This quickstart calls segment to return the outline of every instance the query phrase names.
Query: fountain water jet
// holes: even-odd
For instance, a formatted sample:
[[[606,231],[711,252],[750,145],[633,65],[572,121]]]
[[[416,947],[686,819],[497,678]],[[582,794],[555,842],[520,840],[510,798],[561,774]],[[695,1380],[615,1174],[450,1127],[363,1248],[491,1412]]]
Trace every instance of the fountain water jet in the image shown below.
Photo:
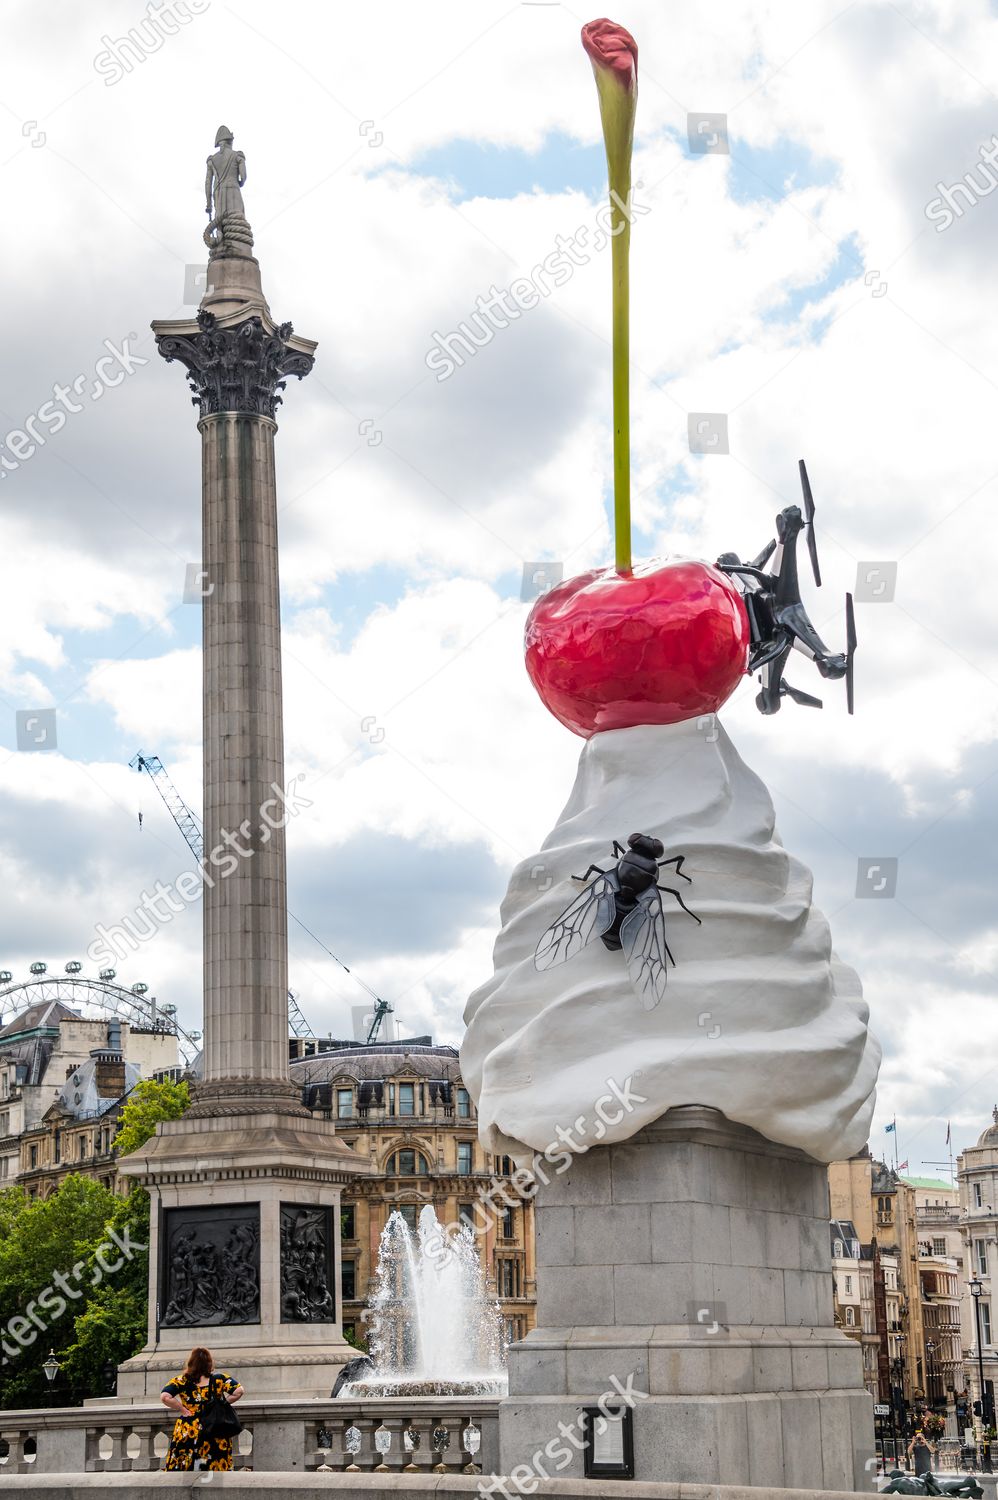
[[[505,1394],[507,1386],[500,1308],[494,1298],[489,1297],[472,1229],[464,1224],[456,1235],[446,1234],[429,1204],[421,1211],[415,1236],[398,1210],[392,1212],[382,1233],[369,1319],[375,1374],[342,1387],[343,1397],[423,1395]]]

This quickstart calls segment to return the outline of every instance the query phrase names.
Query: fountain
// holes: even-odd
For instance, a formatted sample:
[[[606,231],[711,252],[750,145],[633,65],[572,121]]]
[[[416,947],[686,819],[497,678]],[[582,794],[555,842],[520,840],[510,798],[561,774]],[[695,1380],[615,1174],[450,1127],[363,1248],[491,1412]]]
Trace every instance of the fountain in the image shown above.
[[[499,1304],[489,1297],[472,1229],[465,1224],[456,1234],[446,1234],[430,1204],[421,1210],[415,1236],[398,1210],[392,1212],[382,1233],[369,1319],[373,1372],[342,1386],[342,1397],[506,1395],[507,1383]]]

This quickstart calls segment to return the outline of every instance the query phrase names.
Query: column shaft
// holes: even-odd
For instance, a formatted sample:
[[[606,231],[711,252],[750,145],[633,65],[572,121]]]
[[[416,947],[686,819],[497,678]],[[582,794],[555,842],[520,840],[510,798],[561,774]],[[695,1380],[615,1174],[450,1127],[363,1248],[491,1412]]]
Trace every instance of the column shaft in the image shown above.
[[[288,1080],[286,858],[284,826],[268,827],[265,814],[278,821],[286,815],[279,792],[285,789],[274,435],[277,425],[264,415],[223,412],[201,418],[203,450],[203,652],[205,892],[204,899],[204,1082],[253,1079]]]

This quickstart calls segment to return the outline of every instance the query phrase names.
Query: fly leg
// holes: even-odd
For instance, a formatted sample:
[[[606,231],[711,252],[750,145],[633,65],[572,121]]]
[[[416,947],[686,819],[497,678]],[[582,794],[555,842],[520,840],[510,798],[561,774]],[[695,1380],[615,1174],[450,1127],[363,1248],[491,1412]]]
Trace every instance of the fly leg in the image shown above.
[[[671,888],[658,885],[656,888],[661,891],[670,894],[674,896],[681,908],[696,920],[702,926],[702,921],[686,904],[680,892],[676,889]]]
[[[673,865],[675,866],[675,875],[684,879],[688,883],[692,883],[692,878],[683,873],[682,867],[685,861],[686,855],[679,855],[658,862],[660,869]]]

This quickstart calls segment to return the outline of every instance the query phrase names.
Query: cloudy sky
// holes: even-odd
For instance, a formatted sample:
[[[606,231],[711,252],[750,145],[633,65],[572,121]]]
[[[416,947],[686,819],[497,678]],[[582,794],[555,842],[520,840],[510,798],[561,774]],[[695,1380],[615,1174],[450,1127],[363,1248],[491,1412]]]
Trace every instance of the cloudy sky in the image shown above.
[[[5,295],[0,422],[7,433],[39,413],[42,445],[4,447],[0,501],[5,626],[0,637],[0,961],[20,978],[37,958],[59,968],[186,864],[184,844],[150,783],[127,768],[136,750],[161,756],[188,802],[200,803],[200,609],[182,600],[186,567],[199,558],[199,441],[182,371],[154,355],[149,320],[189,316],[200,294],[204,162],[223,119],[248,157],[247,205],[272,311],[320,344],[314,375],[287,392],[278,435],[288,775],[305,774],[313,805],[290,828],[290,908],[394,1008],[401,1030],[458,1042],[465,996],[488,973],[498,905],[510,867],[537,847],[568,795],[580,743],[545,713],[522,670],[523,564],[551,560],[570,574],[609,561],[609,262],[600,253],[442,381],[426,356],[494,288],[506,288],[597,215],[606,186],[595,89],[577,34],[589,16],[563,4],[374,0],[361,5],[206,0],[157,14],[138,0],[8,4],[0,140],[6,231],[0,244]],[[994,895],[998,652],[992,567],[998,332],[992,301],[998,170],[981,162],[998,128],[998,29],[984,1],[623,3],[615,11],[642,49],[632,287],[636,553],[753,554],[770,535],[775,511],[797,499],[796,459],[806,457],[818,505],[824,588],[811,602],[819,629],[841,642],[844,596],[862,574],[886,586],[857,608],[861,642],[855,719],[830,684],[823,713],[788,707],[775,721],[758,716],[748,681],[724,711],[728,732],[773,789],[783,840],[810,864],[840,952],[860,970],[886,1054],[873,1149],[896,1114],[901,1154],[918,1171],[976,1136],[998,1095],[994,1010],[998,948]],[[118,968],[199,1025],[200,911],[193,907]],[[315,1031],[345,1034],[368,995],[294,925],[290,977]],[[56,708],[57,749],[17,750],[16,711]],[[730,453],[689,453],[688,413],[725,414]],[[894,897],[856,897],[859,860],[898,861]],[[690,150],[689,114],[725,115],[729,152]],[[124,340],[142,363],[93,397],[96,362]],[[55,386],[78,393],[64,422],[45,421]],[[954,212],[939,195],[971,174]],[[814,691],[805,663],[790,680]]]

